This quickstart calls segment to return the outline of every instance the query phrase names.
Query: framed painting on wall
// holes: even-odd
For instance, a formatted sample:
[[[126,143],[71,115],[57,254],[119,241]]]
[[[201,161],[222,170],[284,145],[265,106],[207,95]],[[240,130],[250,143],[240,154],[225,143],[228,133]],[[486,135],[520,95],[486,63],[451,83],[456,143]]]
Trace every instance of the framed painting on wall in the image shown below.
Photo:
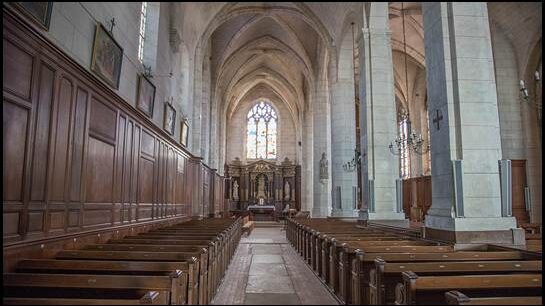
[[[116,89],[118,90],[123,56],[123,50],[119,44],[114,40],[112,36],[102,24],[98,23],[96,27],[92,56],[91,66],[91,70],[109,84]]]
[[[174,135],[175,124],[176,112],[174,108],[170,103],[166,102],[165,104],[164,119],[164,130],[166,130],[169,134]]]
[[[139,75],[138,86],[137,104],[137,108],[145,114],[150,118],[154,117],[153,116],[154,105],[154,101],[156,89],[149,79],[143,75]]]
[[[181,123],[181,131],[180,135],[181,139],[180,140],[181,144],[185,147],[187,147],[188,139],[188,125],[187,120],[183,120]]]
[[[46,30],[49,30],[53,2],[14,2],[15,7],[25,15],[31,19],[35,22],[42,28]]]

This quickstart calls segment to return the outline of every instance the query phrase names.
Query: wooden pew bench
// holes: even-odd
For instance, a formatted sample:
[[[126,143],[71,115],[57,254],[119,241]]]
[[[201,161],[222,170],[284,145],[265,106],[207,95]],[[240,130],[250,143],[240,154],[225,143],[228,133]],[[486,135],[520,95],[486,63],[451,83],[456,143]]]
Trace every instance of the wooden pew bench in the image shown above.
[[[542,283],[542,274],[520,274],[498,275],[467,275],[445,276],[418,276],[415,272],[402,272],[403,283],[397,284],[395,289],[396,305],[432,304],[437,305],[446,305],[445,292],[452,290],[462,290],[468,293],[478,295],[478,297],[493,297],[499,294],[505,294],[508,296],[537,296],[541,295]]]
[[[444,262],[387,262],[378,257],[375,261],[375,268],[370,271],[369,277],[370,281],[369,288],[369,292],[370,304],[379,305],[390,304],[394,304],[395,286],[402,281],[401,273],[407,271],[411,271],[421,276],[426,275],[440,276],[444,275],[483,274],[492,274],[520,272],[527,272],[540,273],[542,270],[542,262],[538,260],[518,261],[466,261]]]
[[[208,276],[209,283],[212,288],[217,289],[219,282],[223,276],[224,272],[220,270],[220,265],[223,260],[224,262],[223,253],[216,249],[214,242],[207,240],[173,240],[139,239],[122,238],[124,239],[109,240],[107,244],[120,244],[146,246],[150,245],[167,246],[179,246],[207,248],[209,256],[209,277]],[[231,260],[230,256],[224,260],[230,261]]]
[[[427,241],[421,241],[415,240],[410,245],[392,246],[367,246],[368,242],[347,242],[343,243],[337,256],[332,256],[330,263],[330,273],[332,276],[332,287],[338,295],[341,300],[347,303],[351,303],[354,297],[352,292],[354,287],[361,285],[359,284],[353,284],[352,270],[353,271],[352,265],[357,253],[361,251],[368,253],[437,253],[454,252],[453,246],[441,245]]]
[[[69,251],[67,250],[57,253],[56,258],[67,260],[86,260],[131,261],[169,262],[174,262],[187,263],[188,267],[188,287],[192,295],[190,299],[196,303],[202,304],[207,302],[207,275],[206,267],[206,262],[199,261],[199,258],[206,260],[206,256],[201,256],[202,253],[163,252],[124,251],[111,251],[83,250]]]
[[[438,262],[461,261],[518,260],[525,260],[526,258],[523,252],[517,251],[499,251],[495,252],[483,251],[466,251],[438,253],[368,253],[361,251],[356,252],[356,256],[353,260],[352,265],[352,300],[355,303],[370,303],[369,291],[370,289],[370,271],[375,268],[375,259],[380,258],[387,262]]]
[[[487,297],[482,298],[477,297],[471,298],[464,294],[458,291],[450,291],[445,294],[446,302],[450,305],[543,305],[542,296],[525,296],[515,297],[509,296]]]
[[[172,282],[169,277],[156,276],[98,275],[17,273],[5,273],[3,276],[4,292],[3,304],[7,305],[12,304],[70,304],[91,304],[98,305],[121,304],[168,304]]]
[[[188,266],[174,262],[159,262],[103,261],[79,260],[35,259],[30,260],[23,260],[17,264],[16,271],[20,273],[62,274],[112,275],[140,275],[169,277],[172,283],[169,298],[169,304],[174,305],[185,305],[194,303],[194,301],[188,299]]]

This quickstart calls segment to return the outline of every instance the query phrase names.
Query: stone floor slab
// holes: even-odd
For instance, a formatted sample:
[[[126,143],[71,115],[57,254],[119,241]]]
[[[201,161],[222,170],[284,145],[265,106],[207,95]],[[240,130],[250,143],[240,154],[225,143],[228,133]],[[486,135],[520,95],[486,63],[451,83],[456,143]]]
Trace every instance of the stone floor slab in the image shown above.
[[[290,277],[286,276],[266,277],[263,275],[249,275],[245,293],[295,293]]]
[[[279,245],[280,244],[253,244],[251,250],[252,254],[255,255],[281,255],[282,251]]]
[[[258,294],[254,293],[248,293],[245,300],[244,304],[247,305],[301,305],[301,303],[297,295],[298,294],[287,294],[265,293]]]
[[[252,260],[252,264],[257,263],[284,263],[283,259],[281,255],[253,255]]]
[[[252,263],[250,267],[249,274],[250,275],[260,275],[264,277],[288,276],[287,271],[284,264],[282,263]]]

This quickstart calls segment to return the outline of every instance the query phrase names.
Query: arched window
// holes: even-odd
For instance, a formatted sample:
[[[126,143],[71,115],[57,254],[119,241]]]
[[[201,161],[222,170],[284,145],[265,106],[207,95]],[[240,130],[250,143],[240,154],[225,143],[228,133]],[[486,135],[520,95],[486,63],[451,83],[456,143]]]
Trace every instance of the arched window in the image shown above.
[[[268,103],[261,101],[254,106],[249,112],[247,118],[247,159],[276,159],[276,147],[277,125],[277,116],[273,108]]]
[[[143,63],[144,59],[144,44],[146,37],[146,32],[147,10],[147,2],[142,2],[141,9],[140,19],[139,40],[138,53],[138,57],[139,61]]]
[[[409,136],[409,130],[408,117],[403,117],[399,123],[399,136],[403,141],[401,146],[400,159],[400,163],[401,177],[406,178],[410,177],[410,160],[408,142],[407,140]]]

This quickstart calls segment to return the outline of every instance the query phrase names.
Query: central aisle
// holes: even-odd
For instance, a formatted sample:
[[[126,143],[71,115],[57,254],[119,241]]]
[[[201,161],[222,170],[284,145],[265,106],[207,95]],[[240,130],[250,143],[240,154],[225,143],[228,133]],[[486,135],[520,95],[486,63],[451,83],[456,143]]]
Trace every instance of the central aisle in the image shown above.
[[[262,228],[254,228],[250,236],[242,238],[232,262],[212,303],[216,305],[298,305],[320,304],[337,305],[338,303],[286,240],[285,233],[280,227]]]

